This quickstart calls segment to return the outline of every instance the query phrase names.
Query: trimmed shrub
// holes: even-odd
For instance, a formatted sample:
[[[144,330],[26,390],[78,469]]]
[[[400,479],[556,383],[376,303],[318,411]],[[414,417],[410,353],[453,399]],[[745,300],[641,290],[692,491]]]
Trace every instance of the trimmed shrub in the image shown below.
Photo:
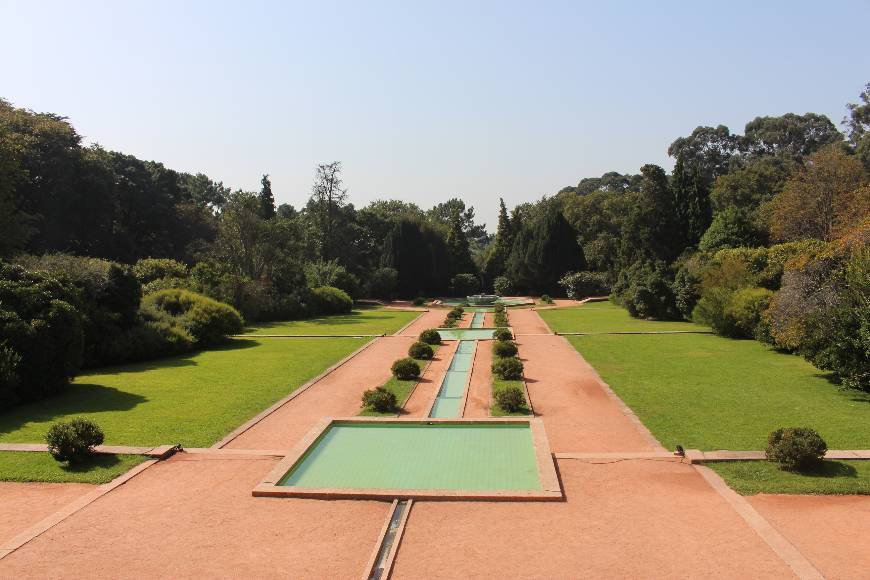
[[[492,364],[492,372],[499,378],[506,380],[518,380],[522,378],[523,374],[523,363],[515,357],[514,357],[496,359]]]
[[[609,294],[610,290],[606,275],[600,272],[584,271],[579,272],[570,272],[566,274],[559,280],[559,284],[564,290],[567,296],[572,299],[577,300],[592,296],[601,296]]]
[[[493,307],[495,313],[504,313],[506,309],[505,305],[502,303],[496,303]]]
[[[104,439],[104,432],[92,421],[81,418],[75,418],[68,422],[60,422],[53,424],[46,435],[49,452],[57,461],[66,461],[72,464],[80,463],[94,454],[94,447],[103,443]]]
[[[404,358],[396,360],[392,365],[391,370],[395,377],[401,380],[409,380],[418,378],[421,373],[421,368],[417,362],[411,358]]]
[[[431,345],[441,345],[441,339],[440,335],[436,329],[426,329],[420,333],[418,340],[421,342]]]
[[[508,341],[513,340],[513,336],[511,332],[508,328],[498,328],[493,334],[493,338],[497,341]]]
[[[497,327],[507,327],[509,323],[507,314],[504,312],[496,312],[494,316],[494,322]]]
[[[185,279],[188,274],[188,267],[183,263],[172,259],[162,258],[144,258],[137,261],[132,268],[133,273],[142,285],[161,279],[170,278]]]
[[[316,312],[323,314],[331,314],[348,313],[352,310],[353,302],[349,295],[344,291],[334,287],[328,286],[320,286],[322,287],[312,288],[310,296],[312,305]]]
[[[522,388],[512,385],[496,392],[494,398],[496,402],[505,412],[512,413],[521,411],[525,408],[526,402],[524,393]]]
[[[168,289],[146,296],[143,300],[143,311],[160,311],[178,319],[180,324],[194,339],[199,347],[218,343],[224,340],[228,335],[240,332],[243,326],[242,318],[238,311],[231,306],[193,292],[181,289]],[[161,319],[172,324],[158,313],[151,315],[156,319]]]
[[[545,294],[540,297],[540,301],[543,303],[548,304],[554,304],[554,300],[547,294]]]
[[[449,317],[446,317],[442,325],[443,327],[448,328],[452,328],[456,326],[457,324],[457,320],[458,319],[447,316]]]
[[[456,319],[460,319],[464,313],[464,308],[461,306],[456,306],[449,311],[447,317]]]
[[[672,286],[674,275],[667,263],[659,262],[638,262],[620,272],[616,283],[613,288],[613,293],[616,302],[626,308],[631,316],[644,319],[648,318],[670,320],[681,320],[682,316],[677,306]]]
[[[411,345],[408,352],[409,356],[415,359],[422,360],[431,360],[434,355],[434,351],[432,347],[425,342],[419,341]]]
[[[768,438],[768,445],[766,449],[766,456],[768,460],[777,463],[782,470],[795,471],[810,468],[818,465],[822,460],[827,450],[827,444],[817,432],[810,428],[795,427],[791,428],[780,428],[772,432]]]
[[[493,284],[493,289],[495,293],[500,296],[504,296],[510,294],[513,290],[513,286],[511,281],[507,277],[503,276],[499,276],[494,279]]]
[[[510,341],[497,340],[493,342],[492,349],[495,356],[503,358],[508,357],[512,357],[516,355],[518,351],[517,346],[514,342]]]
[[[378,387],[372,390],[366,390],[362,396],[362,406],[378,412],[388,412],[396,409],[398,403],[395,394],[383,387]]]
[[[423,297],[416,297],[411,303],[415,306],[421,306],[425,304],[427,300]]]

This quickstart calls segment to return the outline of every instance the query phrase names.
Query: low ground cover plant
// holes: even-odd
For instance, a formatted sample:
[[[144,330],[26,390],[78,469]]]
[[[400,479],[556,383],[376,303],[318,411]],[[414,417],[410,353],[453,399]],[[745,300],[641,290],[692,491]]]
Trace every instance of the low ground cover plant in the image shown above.
[[[395,377],[401,380],[408,380],[418,378],[421,373],[421,369],[418,363],[411,358],[403,358],[397,360],[392,364],[391,371]]]
[[[395,395],[384,387],[377,387],[377,388],[365,391],[362,396],[362,406],[371,410],[382,413],[391,411],[396,409],[398,403]]]
[[[75,418],[68,422],[58,422],[51,427],[46,435],[49,452],[57,461],[65,461],[71,464],[81,463],[95,454],[95,447],[103,443],[104,439],[104,432],[94,422],[83,418]]]
[[[800,471],[814,468],[820,465],[827,450],[827,444],[817,432],[810,428],[795,427],[777,429],[770,434],[766,451],[767,460],[777,463],[781,469],[788,471]]]
[[[431,360],[434,355],[433,347],[425,342],[417,341],[410,346],[408,353],[410,357],[419,360]]]
[[[418,340],[427,344],[432,345],[441,345],[441,339],[440,335],[436,329],[426,329],[419,334]]]

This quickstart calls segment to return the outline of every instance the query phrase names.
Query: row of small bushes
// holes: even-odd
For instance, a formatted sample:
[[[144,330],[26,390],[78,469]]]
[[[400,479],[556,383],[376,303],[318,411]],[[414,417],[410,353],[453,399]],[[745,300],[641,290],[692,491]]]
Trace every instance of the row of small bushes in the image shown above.
[[[410,346],[408,351],[409,357],[398,359],[391,365],[391,371],[396,379],[403,380],[415,380],[419,378],[422,371],[419,361],[428,361],[434,357],[434,347],[441,344],[440,336],[436,329],[427,329],[420,333],[417,341]],[[362,407],[379,412],[387,412],[396,410],[398,402],[394,394],[382,386],[364,392],[362,398]]]
[[[452,328],[456,326],[461,319],[464,313],[464,308],[461,306],[456,306],[449,311],[444,321],[443,326],[447,328]]]
[[[494,314],[494,322],[496,327],[508,327],[508,317],[503,305],[501,310],[496,310]]]
[[[495,332],[492,347],[493,356],[492,371],[495,376],[503,380],[522,380],[524,370],[522,361],[518,357],[518,348],[510,331],[506,328],[500,328]],[[510,413],[521,411],[526,407],[525,391],[517,385],[509,385],[493,394],[495,401],[505,412]]]

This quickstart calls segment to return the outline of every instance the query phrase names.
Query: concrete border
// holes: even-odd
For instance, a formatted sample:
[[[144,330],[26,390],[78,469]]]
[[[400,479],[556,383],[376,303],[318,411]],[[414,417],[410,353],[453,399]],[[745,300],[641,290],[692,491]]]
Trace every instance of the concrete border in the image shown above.
[[[403,536],[409,516],[414,504],[414,500],[409,498],[407,506],[399,522],[394,538],[393,542],[384,565],[382,578],[385,580],[391,577],[392,570]]]
[[[684,453],[689,464],[720,462],[749,461],[761,461],[766,460],[766,453],[763,451],[733,451],[727,450],[707,451],[707,452],[695,449],[689,449]],[[828,450],[823,458],[826,460],[870,460],[870,450]]]
[[[388,510],[385,522],[379,534],[372,553],[365,567],[361,580],[369,580],[376,564],[379,553],[384,540],[389,529],[393,514],[398,504],[398,500],[394,498]]]
[[[463,395],[459,407],[459,413],[458,417],[460,418],[464,417],[465,413],[470,385],[474,370],[474,366],[480,341],[476,339],[474,341],[474,349],[467,378],[464,387]]]
[[[178,450],[177,446],[173,445],[163,445],[155,447],[146,447],[103,445],[99,445],[94,448],[95,452],[99,454],[126,455],[140,455],[156,459],[164,459],[170,456]],[[48,444],[18,443],[0,443],[0,452],[35,452],[48,453]]]
[[[731,489],[719,475],[709,468],[695,464],[694,468],[707,482],[738,514],[797,576],[803,580],[823,580],[824,576],[819,571],[801,552],[782,535],[744,498]]]
[[[382,337],[378,337],[365,343],[357,349],[287,395],[236,428],[211,446],[213,448],[222,448],[247,431],[264,419],[319,382],[328,375],[342,366],[375,343]]]
[[[124,484],[153,465],[158,463],[158,459],[150,459],[138,465],[106,484],[101,485],[91,492],[77,499],[0,545],[0,560],[7,556],[16,550],[68,518],[118,487]]]
[[[477,419],[431,419],[409,418],[352,417],[348,418],[325,418],[319,421],[299,442],[266,476],[252,491],[254,497],[298,497],[318,499],[353,499],[386,500],[403,499],[447,501],[469,500],[490,501],[563,501],[564,497],[542,419],[513,417]],[[284,477],[302,459],[312,445],[318,441],[332,424],[337,422],[348,423],[373,422],[379,423],[458,424],[522,424],[530,426],[541,491],[491,490],[463,490],[439,489],[429,490],[374,488],[304,488],[278,485]]]

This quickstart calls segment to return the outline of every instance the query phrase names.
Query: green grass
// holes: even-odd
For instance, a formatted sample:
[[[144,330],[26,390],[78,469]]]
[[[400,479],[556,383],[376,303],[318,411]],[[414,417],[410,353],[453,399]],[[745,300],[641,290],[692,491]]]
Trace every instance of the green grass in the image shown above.
[[[371,308],[363,308],[357,307],[351,313],[344,315],[337,315],[301,320],[265,323],[248,327],[245,332],[254,335],[271,334],[328,335],[369,335],[392,334],[420,315],[420,312],[393,310],[375,307]]]
[[[100,454],[83,464],[72,466],[58,462],[46,452],[0,452],[0,481],[30,482],[80,483],[101,484],[106,483],[144,461],[146,457],[135,455],[118,455]]]
[[[680,334],[676,335],[608,335],[567,337],[574,346],[668,449],[680,444],[686,448],[746,450],[764,449],[768,433],[779,427],[804,426],[817,430],[832,449],[870,449],[870,394],[840,390],[817,369],[798,356],[778,353],[753,340],[734,340],[706,334]]]
[[[19,406],[0,414],[0,442],[43,442],[45,434],[53,422],[81,416],[91,418],[101,426],[106,435],[106,444],[140,445],[181,444],[189,447],[208,446],[260,411],[298,387],[365,343],[365,339],[347,338],[329,338],[267,339],[236,339],[221,348],[123,366],[102,368],[80,375],[69,388],[59,395],[34,403]]]
[[[493,402],[490,414],[494,417],[513,416],[526,416],[532,413],[526,404],[522,410],[510,413],[504,410],[495,400],[495,395],[499,392],[509,387],[517,387],[524,391],[524,384],[522,380],[504,380],[493,376],[492,392],[493,390]]]
[[[404,405],[411,391],[418,381],[417,379],[405,380],[401,380],[393,377],[382,386],[395,395],[400,408]],[[358,414],[361,416],[393,416],[397,414],[397,411],[385,412],[380,412],[367,408],[363,408]]]
[[[626,310],[610,302],[591,302],[581,306],[565,308],[542,310],[538,312],[553,332],[561,333],[570,332],[596,333],[609,332],[650,332],[673,331],[710,331],[707,327],[687,322],[676,322],[641,320],[631,317]]]
[[[778,494],[870,494],[870,461],[825,461],[820,469],[804,473],[793,473],[781,470],[774,464],[763,461],[733,462],[711,463],[706,465],[715,470],[734,490],[743,495],[752,495],[760,493]]]

